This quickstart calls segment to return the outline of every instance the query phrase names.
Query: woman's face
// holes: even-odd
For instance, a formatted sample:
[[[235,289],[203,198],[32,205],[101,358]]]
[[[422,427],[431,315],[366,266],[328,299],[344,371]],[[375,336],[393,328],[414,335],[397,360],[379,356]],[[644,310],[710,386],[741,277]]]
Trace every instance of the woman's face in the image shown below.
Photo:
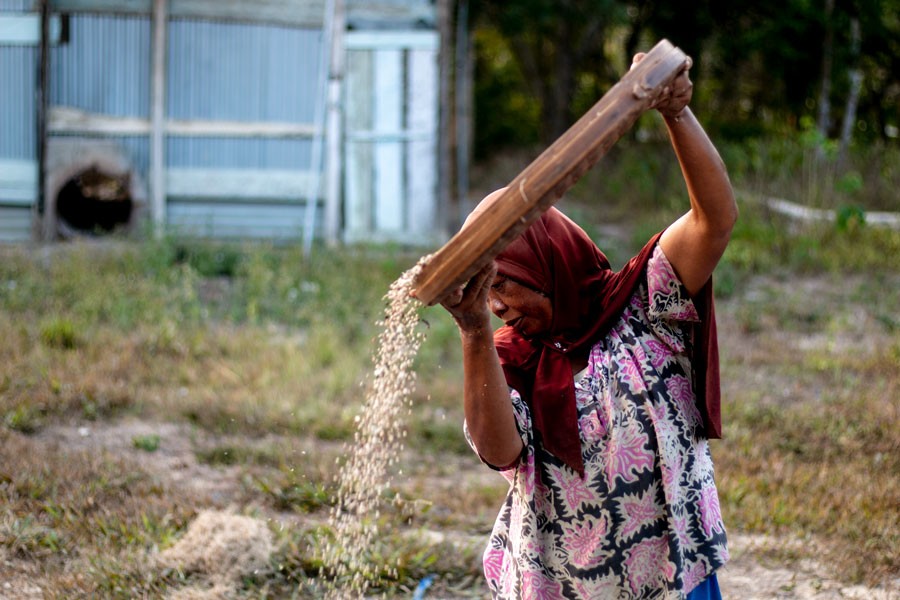
[[[551,301],[549,297],[533,289],[506,277],[498,274],[495,278],[488,295],[488,301],[491,311],[507,325],[511,326],[524,336],[535,336],[549,332],[551,328],[553,311]]]

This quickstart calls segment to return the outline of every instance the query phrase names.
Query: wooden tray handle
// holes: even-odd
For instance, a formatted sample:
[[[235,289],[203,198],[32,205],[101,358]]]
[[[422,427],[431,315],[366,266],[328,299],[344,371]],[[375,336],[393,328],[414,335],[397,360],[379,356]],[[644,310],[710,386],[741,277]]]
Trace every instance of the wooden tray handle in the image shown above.
[[[413,295],[427,305],[434,305],[484,267],[546,210],[551,206],[621,138],[683,69],[687,60],[686,54],[663,38],[589,110],[572,126],[512,180],[504,192],[495,196],[482,212],[475,216],[425,263],[414,283]]]

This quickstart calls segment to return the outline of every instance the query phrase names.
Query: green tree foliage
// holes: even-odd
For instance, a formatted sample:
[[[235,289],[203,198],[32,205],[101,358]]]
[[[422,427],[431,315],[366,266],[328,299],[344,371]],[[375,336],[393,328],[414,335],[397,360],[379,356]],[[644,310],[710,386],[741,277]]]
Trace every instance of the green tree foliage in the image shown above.
[[[726,3],[710,0],[676,3],[642,0],[627,2],[612,0],[484,0],[472,3],[472,22],[476,43],[476,154],[482,155],[501,145],[552,141],[610,87],[628,67],[632,54],[649,48],[662,37],[670,40],[694,58],[695,109],[720,135],[733,139],[798,132],[805,118],[816,117],[823,81],[823,64],[829,65],[829,137],[836,136],[847,105],[851,69],[858,68],[864,75],[853,136],[860,141],[882,140],[896,145],[900,116],[900,0],[836,0],[830,18],[826,17],[825,0],[735,0]],[[850,20],[860,22],[861,38],[858,51],[853,48]]]
[[[501,0],[486,0],[473,3],[474,19],[479,29],[490,31],[484,35],[490,39],[492,33],[502,38],[503,44],[480,44],[478,49],[494,53],[480,56],[478,62],[481,67],[475,93],[497,93],[495,75],[518,75],[518,86],[537,100],[537,131],[542,141],[553,140],[565,130],[575,117],[573,101],[582,87],[589,86],[606,88],[617,80],[620,73],[607,59],[605,47],[613,32],[627,23],[626,6],[613,0],[519,0],[512,2]],[[521,123],[520,115],[515,115],[512,121]],[[509,65],[508,59],[511,55],[515,65]]]
[[[883,136],[888,128],[893,127],[894,136],[900,124],[900,0],[859,0],[860,9],[859,14],[862,32],[862,42],[860,62],[864,73],[864,93],[861,99],[859,115],[863,123],[867,124],[873,136]]]

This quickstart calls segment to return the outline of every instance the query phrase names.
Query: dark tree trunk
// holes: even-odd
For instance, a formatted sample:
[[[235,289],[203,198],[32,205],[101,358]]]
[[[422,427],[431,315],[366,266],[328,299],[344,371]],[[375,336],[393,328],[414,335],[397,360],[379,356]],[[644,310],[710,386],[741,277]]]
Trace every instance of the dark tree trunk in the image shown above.
[[[852,66],[849,73],[850,87],[844,112],[838,149],[837,162],[838,171],[842,170],[846,159],[846,155],[851,141],[853,128],[857,118],[858,102],[862,84],[863,75],[859,65],[859,60],[861,40],[860,25],[859,19],[855,17],[851,21],[851,56]]]
[[[823,139],[827,139],[831,122],[831,106],[830,99],[832,79],[832,71],[834,44],[834,34],[832,22],[835,0],[825,0],[824,17],[825,33],[823,44],[821,85],[818,106],[817,129]]]

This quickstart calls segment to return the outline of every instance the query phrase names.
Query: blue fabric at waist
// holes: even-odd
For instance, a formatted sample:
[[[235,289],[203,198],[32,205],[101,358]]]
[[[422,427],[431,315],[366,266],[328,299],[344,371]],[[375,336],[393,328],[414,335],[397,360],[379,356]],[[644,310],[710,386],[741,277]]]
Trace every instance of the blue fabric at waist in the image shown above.
[[[687,600],[722,600],[722,598],[715,573],[711,574],[701,583],[688,594]]]

